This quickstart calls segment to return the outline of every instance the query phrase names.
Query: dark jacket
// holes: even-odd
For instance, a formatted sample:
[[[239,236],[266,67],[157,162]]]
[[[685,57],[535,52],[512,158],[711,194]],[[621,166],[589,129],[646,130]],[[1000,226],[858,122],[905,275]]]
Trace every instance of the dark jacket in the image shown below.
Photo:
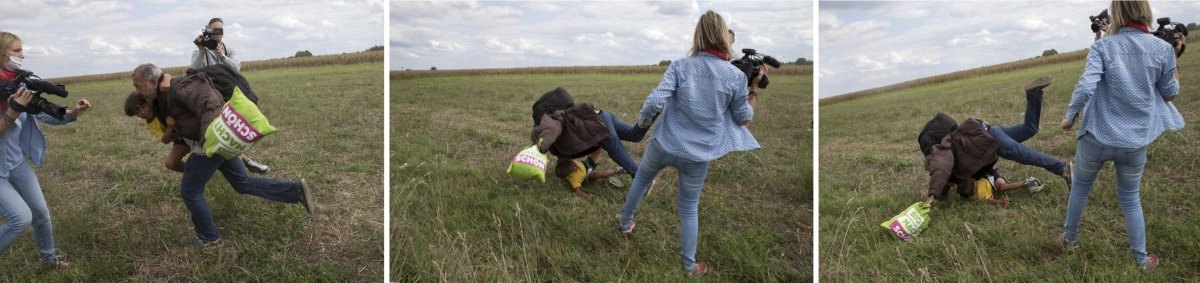
[[[206,74],[189,75],[172,81],[171,88],[159,103],[164,103],[167,114],[174,118],[176,135],[194,140],[200,141],[206,128],[219,114],[224,104],[224,100],[220,93],[213,87],[211,79]]]
[[[928,186],[928,194],[941,198],[951,184],[956,184],[960,195],[969,196],[974,194],[974,181],[977,177],[991,169],[998,159],[997,152],[1000,144],[987,131],[986,127],[979,120],[968,119],[959,125],[953,132],[941,139],[940,143],[934,144],[925,159],[925,169],[930,173],[930,180]]]
[[[538,149],[542,152],[549,152],[560,158],[566,158],[571,159],[583,157],[595,151],[599,146],[600,142],[609,137],[610,133],[607,127],[601,119],[591,103],[583,102],[565,110],[559,110],[543,115],[538,125],[534,127],[531,133],[531,142],[536,144],[539,138],[543,141]]]

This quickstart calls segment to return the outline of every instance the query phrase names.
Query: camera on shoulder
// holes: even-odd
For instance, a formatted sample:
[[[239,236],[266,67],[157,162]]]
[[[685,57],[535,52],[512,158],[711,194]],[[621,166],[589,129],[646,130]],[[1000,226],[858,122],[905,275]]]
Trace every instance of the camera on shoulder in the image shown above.
[[[731,63],[745,73],[747,77],[749,86],[753,83],[753,79],[759,75],[760,71],[759,67],[765,64],[778,69],[782,64],[775,58],[765,54],[757,53],[755,49],[745,48],[747,49],[742,49],[743,57],[732,61]],[[768,75],[764,75],[758,84],[758,88],[765,89],[769,83]]]
[[[18,91],[22,87],[30,91],[33,96],[31,100],[25,105],[23,109],[16,105],[11,105],[16,110],[33,114],[46,113],[58,119],[62,119],[66,112],[66,107],[51,102],[41,96],[42,93],[47,93],[61,97],[67,97],[68,93],[64,85],[46,81],[35,75],[30,71],[21,69],[17,69],[14,78],[10,80],[0,80],[0,99],[7,99]]]
[[[1172,22],[1169,17],[1157,18],[1157,22],[1159,25],[1158,29],[1153,33],[1158,38],[1162,39],[1174,47],[1176,43],[1175,38],[1176,34],[1181,34],[1186,37],[1188,33],[1187,27],[1183,24],[1178,22]],[[1177,57],[1182,55],[1186,46],[1186,42],[1179,44],[1181,45],[1176,55]]]

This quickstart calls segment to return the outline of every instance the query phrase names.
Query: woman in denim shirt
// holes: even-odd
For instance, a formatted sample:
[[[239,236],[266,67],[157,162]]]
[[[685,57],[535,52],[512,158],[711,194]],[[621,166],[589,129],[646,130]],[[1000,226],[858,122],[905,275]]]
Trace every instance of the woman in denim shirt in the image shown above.
[[[756,102],[758,77],[748,90],[746,75],[729,62],[733,37],[720,15],[710,11],[701,16],[695,30],[694,41],[689,56],[672,62],[657,88],[652,91],[646,100],[640,115],[639,126],[647,129],[658,115],[662,117],[648,145],[619,216],[621,232],[631,234],[635,226],[633,216],[647,189],[661,169],[667,166],[675,167],[678,175],[677,208],[681,223],[681,262],[684,270],[693,276],[703,275],[707,269],[705,262],[696,262],[695,257],[698,233],[698,203],[708,170],[708,163],[730,152],[756,149],[761,147],[745,126],[753,118],[753,106]],[[766,68],[762,68],[761,73],[766,73]]]
[[[1115,167],[1119,203],[1124,216],[1132,256],[1136,264],[1145,269],[1153,269],[1158,263],[1158,257],[1147,253],[1145,224],[1140,202],[1140,182],[1146,159],[1146,147],[1165,130],[1177,130],[1183,127],[1183,118],[1170,102],[1179,91],[1178,72],[1176,65],[1176,51],[1171,45],[1148,32],[1153,19],[1147,1],[1113,1],[1110,8],[1112,21],[1107,36],[1092,45],[1088,54],[1085,69],[1076,86],[1061,126],[1064,131],[1071,129],[1079,113],[1086,113],[1077,136],[1076,156],[1070,195],[1063,233],[1059,236],[1059,243],[1070,249],[1077,247],[1079,227],[1084,207],[1097,175],[1105,162],[1112,161]],[[1183,41],[1177,37],[1177,47]]]
[[[68,110],[61,120],[44,113],[36,114],[24,113],[17,110],[31,101],[32,95],[28,90],[22,88],[11,94],[2,94],[10,98],[0,103],[0,115],[4,115],[0,123],[0,133],[4,134],[0,142],[0,215],[5,221],[0,227],[0,253],[4,252],[29,226],[33,226],[33,233],[41,261],[54,269],[61,269],[69,267],[69,263],[58,259],[55,252],[50,215],[39,183],[30,164],[26,162],[26,156],[34,165],[42,166],[46,147],[45,140],[37,124],[38,120],[53,125],[60,125],[75,121],[77,117],[83,114],[91,105],[85,100],[78,100],[74,110]],[[20,39],[12,33],[0,32],[0,62],[4,63],[0,71],[0,80],[12,80],[24,57]]]

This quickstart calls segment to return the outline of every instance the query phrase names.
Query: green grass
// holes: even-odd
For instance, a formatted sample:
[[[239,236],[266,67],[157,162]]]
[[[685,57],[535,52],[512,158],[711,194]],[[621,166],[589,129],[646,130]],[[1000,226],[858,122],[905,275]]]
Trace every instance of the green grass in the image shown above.
[[[1193,185],[1200,180],[1196,137],[1200,137],[1200,130],[1193,124],[1178,133],[1165,133],[1149,147],[1149,155],[1142,182],[1142,205],[1147,222],[1148,250],[1161,256],[1161,265],[1150,274],[1137,269],[1129,254],[1123,217],[1116,201],[1112,164],[1102,171],[1090,197],[1081,228],[1081,247],[1068,253],[1054,243],[1062,229],[1066,208],[1066,184],[1058,177],[1042,169],[1005,160],[996,165],[1011,180],[1033,175],[1047,182],[1046,190],[1036,195],[1023,192],[1008,193],[1013,204],[1006,210],[977,201],[964,201],[953,195],[934,207],[930,226],[912,244],[891,239],[879,225],[924,195],[928,178],[915,140],[920,129],[937,111],[945,112],[960,121],[968,117],[982,118],[994,124],[1021,124],[1025,103],[1022,85],[1039,76],[1054,76],[1055,82],[1046,89],[1039,134],[1024,144],[1061,159],[1074,155],[1074,131],[1062,132],[1058,127],[1084,64],[1081,60],[900,90],[821,107],[820,170],[821,280],[835,282],[891,278],[906,281],[971,281],[975,282],[1082,281],[1158,282],[1199,280],[1200,228],[1195,222],[1200,215],[1200,198]],[[1194,98],[1200,74],[1188,71],[1200,67],[1200,58],[1189,53],[1180,60],[1184,88],[1175,103],[1190,123],[1200,122],[1196,114],[1200,101]]]
[[[639,209],[637,234],[627,238],[617,233],[615,217],[628,189],[588,183],[583,189],[595,196],[590,202],[575,197],[565,182],[551,175],[545,184],[515,181],[503,171],[514,154],[529,143],[530,106],[539,95],[561,84],[579,101],[588,101],[628,122],[634,120],[647,94],[662,79],[660,74],[536,74],[532,75],[465,76],[392,80],[391,91],[391,274],[394,281],[493,282],[497,281],[588,282],[634,281],[639,282],[677,281],[685,278],[679,266],[678,219],[675,214],[675,170],[667,169],[658,176],[658,185]],[[709,280],[748,282],[803,281],[811,280],[811,139],[812,76],[773,76],[770,88],[763,91],[754,122],[749,127],[764,148],[756,151],[732,153],[712,163],[700,206],[700,232],[697,259],[711,263]],[[635,159],[640,160],[646,143],[626,143]],[[614,162],[606,161],[600,167],[615,168]]]
[[[278,69],[245,72],[261,99],[261,109],[280,131],[259,143],[249,154],[272,167],[269,177],[293,180],[305,178],[314,189],[317,213],[310,218],[299,205],[278,203],[236,193],[222,177],[214,175],[207,187],[208,200],[226,245],[210,249],[191,248],[196,239],[178,191],[180,174],[165,169],[161,163],[170,146],[155,142],[143,127],[144,121],[123,115],[123,101],[132,88],[128,79],[72,84],[70,102],[83,97],[91,101],[94,107],[76,123],[63,126],[41,126],[49,143],[45,167],[35,169],[50,207],[60,257],[75,264],[72,269],[55,272],[40,266],[32,237],[28,232],[2,256],[0,281],[76,281],[99,282],[126,281],[286,281],[378,281],[382,279],[382,164],[383,63]],[[64,105],[69,100],[53,97],[49,99]]]

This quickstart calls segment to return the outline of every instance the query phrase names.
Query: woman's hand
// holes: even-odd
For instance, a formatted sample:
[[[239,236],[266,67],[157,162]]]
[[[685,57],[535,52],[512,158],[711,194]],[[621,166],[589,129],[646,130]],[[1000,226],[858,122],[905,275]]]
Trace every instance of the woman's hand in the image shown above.
[[[756,93],[758,89],[758,85],[762,78],[768,74],[768,66],[764,64],[758,67],[759,69],[759,75],[752,79],[752,80],[750,84],[750,91]]]
[[[1060,125],[1060,127],[1064,132],[1069,131],[1070,131],[1073,126],[1073,122],[1067,120],[1067,119],[1063,119]]]
[[[81,99],[77,101],[74,109],[70,112],[71,116],[75,117],[77,118],[85,113],[90,107],[90,102],[85,99]]]
[[[1175,35],[1175,43],[1173,47],[1177,55],[1177,57],[1181,56],[1181,52],[1180,52],[1186,45],[1186,35],[1185,35],[1181,32],[1176,32]]]
[[[9,109],[15,112],[26,112],[28,108],[26,106],[32,99],[32,93],[28,90],[26,88],[22,87],[15,93],[9,98]]]

